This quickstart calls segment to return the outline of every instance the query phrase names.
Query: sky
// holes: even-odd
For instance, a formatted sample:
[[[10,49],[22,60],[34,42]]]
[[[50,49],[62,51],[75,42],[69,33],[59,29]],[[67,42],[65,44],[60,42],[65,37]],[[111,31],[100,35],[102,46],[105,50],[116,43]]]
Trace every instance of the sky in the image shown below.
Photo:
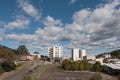
[[[87,55],[95,55],[106,52],[109,52],[113,50],[120,49],[120,0],[0,0],[0,44],[14,49],[18,48],[19,45],[25,45],[28,49],[30,54],[36,51],[37,51],[44,55],[48,55],[48,47],[57,46],[63,46],[64,48],[64,55],[66,56],[71,55],[71,49],[73,48],[86,49],[87,53]]]

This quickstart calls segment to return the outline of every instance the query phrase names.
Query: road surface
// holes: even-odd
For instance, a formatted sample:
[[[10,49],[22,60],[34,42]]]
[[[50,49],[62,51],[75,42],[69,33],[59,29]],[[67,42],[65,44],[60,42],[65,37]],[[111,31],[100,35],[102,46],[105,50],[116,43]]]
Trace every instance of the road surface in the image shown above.
[[[37,60],[37,62],[30,62],[27,64],[26,64],[24,68],[18,71],[18,70],[11,72],[9,72],[7,76],[4,77],[6,78],[0,79],[1,80],[23,80],[24,74],[26,74],[31,70],[33,70],[37,65],[41,65],[40,64]]]

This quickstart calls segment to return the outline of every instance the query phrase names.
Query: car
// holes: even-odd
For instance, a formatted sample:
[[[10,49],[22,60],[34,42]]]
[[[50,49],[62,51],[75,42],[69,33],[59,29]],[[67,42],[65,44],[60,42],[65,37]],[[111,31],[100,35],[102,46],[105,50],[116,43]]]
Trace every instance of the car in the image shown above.
[[[28,70],[28,72],[29,74],[33,72],[33,70]]]

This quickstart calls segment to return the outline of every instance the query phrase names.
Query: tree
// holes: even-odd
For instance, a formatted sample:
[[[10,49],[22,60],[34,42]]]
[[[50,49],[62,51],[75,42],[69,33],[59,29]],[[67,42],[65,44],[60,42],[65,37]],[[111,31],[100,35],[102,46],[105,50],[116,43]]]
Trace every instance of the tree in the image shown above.
[[[19,47],[17,49],[17,54],[28,54],[28,50],[25,45],[19,45]]]
[[[79,69],[80,71],[84,69],[84,66],[82,62],[80,62],[79,65]]]
[[[74,61],[75,62],[71,62],[71,70],[78,70],[79,66],[79,63]]]
[[[67,60],[65,60],[62,62],[62,66],[64,70],[71,70],[71,61]]]
[[[101,70],[101,64],[98,62],[97,62],[93,65],[92,70],[96,72],[102,71]]]

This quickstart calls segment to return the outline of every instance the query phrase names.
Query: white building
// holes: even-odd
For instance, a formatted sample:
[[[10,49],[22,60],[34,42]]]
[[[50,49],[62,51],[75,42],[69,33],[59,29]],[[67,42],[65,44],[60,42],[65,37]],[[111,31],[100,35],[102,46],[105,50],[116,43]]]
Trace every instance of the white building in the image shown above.
[[[96,58],[95,62],[96,60],[96,62],[100,62],[102,66],[103,64],[103,62],[104,58]]]
[[[94,56],[84,56],[84,60],[95,60],[97,58]]]
[[[41,54],[37,54],[33,53],[35,54],[30,54],[36,57],[37,58],[41,58]]]
[[[86,50],[74,49],[72,49],[72,60],[76,61],[81,60],[83,60],[83,57],[86,56]]]
[[[86,56],[86,50],[83,49],[78,51],[81,51],[79,52],[81,56],[80,56],[83,61],[83,57]]]
[[[111,58],[111,54],[107,53],[109,54],[103,54],[103,58]]]
[[[49,57],[52,61],[53,63],[56,59],[60,60],[63,56],[63,47],[61,46],[52,46],[54,47],[49,47],[48,50],[48,55]]]
[[[53,58],[56,57],[60,57],[58,58],[63,57],[63,47],[61,46],[52,46],[54,47],[50,47],[48,51],[49,51],[49,57]]]

